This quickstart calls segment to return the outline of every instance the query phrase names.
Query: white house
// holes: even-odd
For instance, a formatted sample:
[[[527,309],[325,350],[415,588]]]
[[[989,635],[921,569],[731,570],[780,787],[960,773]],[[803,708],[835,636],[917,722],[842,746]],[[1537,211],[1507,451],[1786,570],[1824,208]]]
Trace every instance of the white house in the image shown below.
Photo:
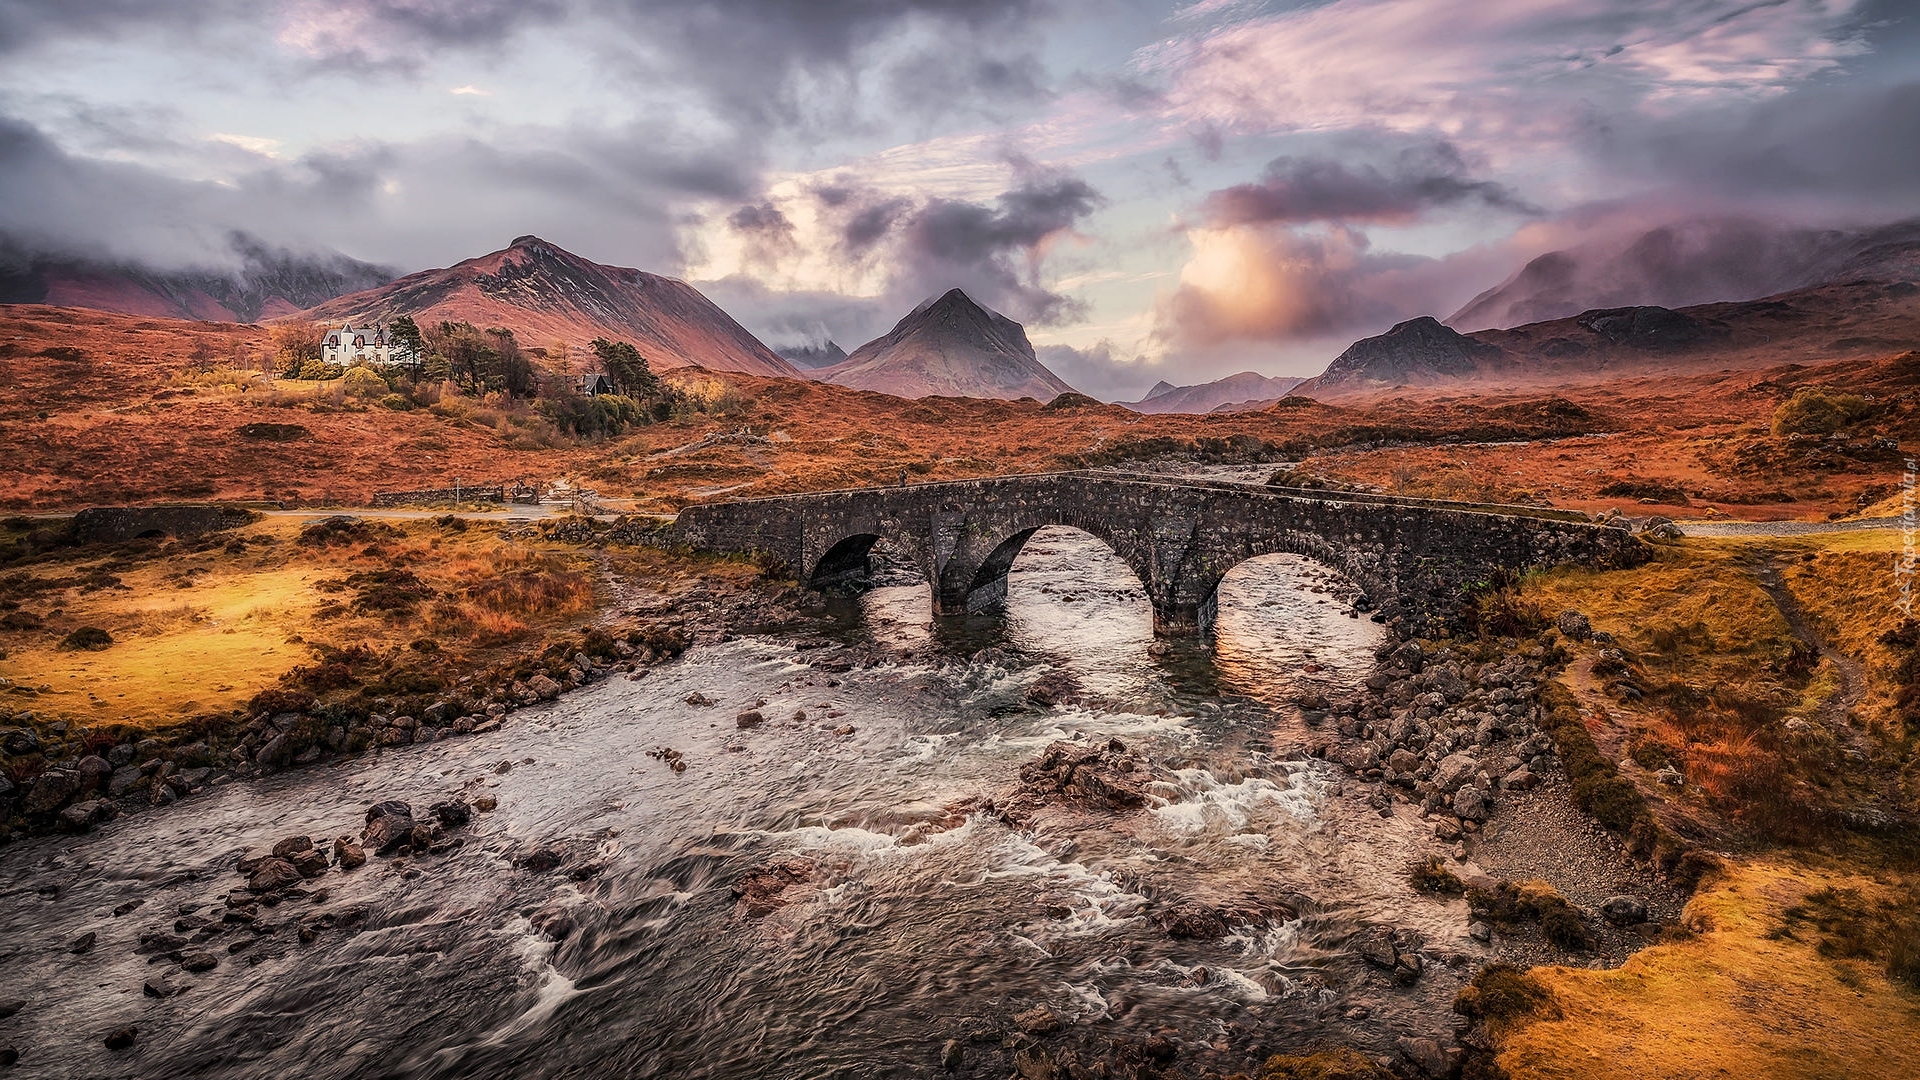
[[[323,339],[322,358],[323,362],[346,365],[359,361],[382,366],[392,363],[391,350],[384,326],[356,328],[347,323],[337,330],[330,330]]]

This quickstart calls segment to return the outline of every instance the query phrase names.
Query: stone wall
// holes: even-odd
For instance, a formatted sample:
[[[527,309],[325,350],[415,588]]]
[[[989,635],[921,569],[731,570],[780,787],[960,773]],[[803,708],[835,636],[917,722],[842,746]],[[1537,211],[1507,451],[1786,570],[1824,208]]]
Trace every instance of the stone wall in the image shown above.
[[[98,507],[81,510],[70,521],[69,530],[77,543],[115,543],[150,535],[191,536],[244,526],[256,520],[259,515],[240,507],[201,505],[144,507]]]
[[[1623,530],[1547,517],[1345,499],[1338,493],[1277,492],[1253,487],[1095,473],[1059,473],[823,493],[689,506],[675,525],[680,540],[700,550],[768,552],[785,562],[800,581],[816,586],[861,575],[869,547],[881,537],[917,563],[933,590],[937,614],[989,609],[1004,598],[1006,572],[1029,536],[1040,527],[1059,524],[1083,530],[1105,541],[1139,576],[1154,607],[1156,628],[1164,633],[1207,632],[1219,581],[1234,565],[1263,554],[1290,553],[1310,557],[1348,576],[1404,633],[1428,632],[1454,617],[1467,590],[1503,569],[1521,571],[1574,562],[1597,566],[1630,566],[1648,558],[1648,548]]]
[[[501,486],[480,486],[474,487],[448,488],[401,492],[385,492],[373,494],[369,505],[374,508],[389,508],[413,505],[440,505],[471,502],[504,503],[507,499]]]

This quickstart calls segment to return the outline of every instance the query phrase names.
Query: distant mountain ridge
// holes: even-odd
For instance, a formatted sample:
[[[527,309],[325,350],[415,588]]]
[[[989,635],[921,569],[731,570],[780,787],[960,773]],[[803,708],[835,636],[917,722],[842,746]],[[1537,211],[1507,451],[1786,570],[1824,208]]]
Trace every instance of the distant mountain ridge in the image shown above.
[[[957,287],[916,307],[887,334],[859,347],[842,363],[813,373],[814,378],[833,384],[912,398],[935,396],[1049,400],[1074,389],[1039,362],[1021,324],[977,304]]]
[[[39,252],[13,239],[0,236],[0,302],[75,307],[142,316],[247,323],[288,315],[339,296],[380,285],[394,278],[394,271],[335,253],[301,254],[273,247],[237,231],[228,238],[237,267],[161,271],[129,261],[119,262]]]
[[[1679,307],[1749,299],[1820,285],[1859,281],[1920,281],[1920,218],[1861,230],[1780,229],[1741,219],[1717,219],[1682,223],[1651,229],[1625,243],[1596,241],[1539,255],[1506,281],[1483,292],[1444,321],[1463,332],[1570,318],[1588,310],[1649,306]]]
[[[521,236],[506,248],[447,268],[414,273],[375,289],[339,297],[300,313],[302,318],[324,322],[382,322],[407,314],[422,324],[447,320],[512,329],[526,346],[543,346],[554,340],[580,346],[600,337],[631,342],[655,369],[695,366],[767,376],[800,377],[800,372],[686,282],[637,270],[596,264],[535,236]]]
[[[1697,305],[1676,310],[1649,305],[1590,310],[1573,317],[1463,335],[1429,317],[1407,320],[1381,335],[1355,342],[1320,375],[1295,388],[1294,396],[1330,397],[1407,387],[1505,389],[1590,382],[1625,376],[1687,373],[1882,356],[1920,348],[1920,283],[1859,280],[1800,289],[1756,300]]]
[[[1255,407],[1286,395],[1305,380],[1294,377],[1267,377],[1248,370],[1203,384],[1175,387],[1163,381],[1159,382],[1139,401],[1115,403],[1137,412],[1152,414],[1167,413],[1187,413],[1200,414],[1221,411],[1233,411],[1239,406]]]

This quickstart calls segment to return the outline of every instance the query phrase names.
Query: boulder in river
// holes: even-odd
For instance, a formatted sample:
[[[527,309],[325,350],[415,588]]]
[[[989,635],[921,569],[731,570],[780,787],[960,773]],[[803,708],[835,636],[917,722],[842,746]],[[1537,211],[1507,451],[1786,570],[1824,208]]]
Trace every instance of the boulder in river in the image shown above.
[[[1064,740],[1053,743],[1036,759],[1020,768],[1020,786],[1002,809],[1002,818],[1019,828],[1030,823],[1033,812],[1046,802],[1064,798],[1094,803],[1116,811],[1134,809],[1146,805],[1146,787],[1152,777],[1148,764],[1116,739],[1103,744],[1079,743]]]
[[[404,802],[392,801],[378,804],[368,810],[368,821],[361,837],[367,849],[378,855],[386,855],[411,840],[415,827],[410,806]]]
[[[1050,1034],[1059,1031],[1062,1026],[1062,1020],[1051,1010],[1043,1005],[1014,1016],[1014,1024],[1023,1033],[1030,1035]]]
[[[250,892],[261,893],[288,888],[301,882],[303,877],[298,869],[289,861],[276,858],[268,858],[260,863],[249,876],[247,887]]]
[[[741,911],[750,918],[764,917],[795,898],[787,893],[791,887],[811,883],[817,868],[810,860],[795,858],[771,862],[744,875],[733,884],[732,890]]]
[[[351,870],[363,865],[366,861],[365,849],[350,836],[344,835],[335,839],[333,846],[334,860],[342,870]]]
[[[91,952],[97,941],[97,934],[91,930],[80,935],[69,944],[68,951],[79,956]]]
[[[285,838],[275,844],[272,850],[272,855],[277,858],[288,859],[298,853],[312,850],[314,846],[310,838],[304,835]]]
[[[138,1027],[129,1025],[113,1031],[104,1038],[103,1042],[107,1049],[114,1051],[121,1051],[131,1048],[138,1039]]]

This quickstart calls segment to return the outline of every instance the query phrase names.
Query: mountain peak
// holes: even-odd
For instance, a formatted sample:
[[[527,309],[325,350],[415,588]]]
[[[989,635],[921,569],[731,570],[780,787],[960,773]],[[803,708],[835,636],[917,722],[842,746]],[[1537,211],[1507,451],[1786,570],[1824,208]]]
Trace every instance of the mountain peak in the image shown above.
[[[534,235],[518,236],[509,248],[444,268],[416,273],[377,289],[342,296],[310,310],[306,317],[318,320],[384,321],[404,313],[424,322],[447,320],[513,329],[524,341],[542,345],[555,340],[577,345],[601,337],[633,343],[657,370],[693,365],[766,376],[797,377],[799,372],[687,283],[628,268],[598,265]]]
[[[1073,389],[1039,362],[1021,324],[982,306],[957,287],[916,307],[887,334],[858,348],[846,361],[824,370],[818,377],[827,382],[910,397],[943,396],[1050,400]]]

